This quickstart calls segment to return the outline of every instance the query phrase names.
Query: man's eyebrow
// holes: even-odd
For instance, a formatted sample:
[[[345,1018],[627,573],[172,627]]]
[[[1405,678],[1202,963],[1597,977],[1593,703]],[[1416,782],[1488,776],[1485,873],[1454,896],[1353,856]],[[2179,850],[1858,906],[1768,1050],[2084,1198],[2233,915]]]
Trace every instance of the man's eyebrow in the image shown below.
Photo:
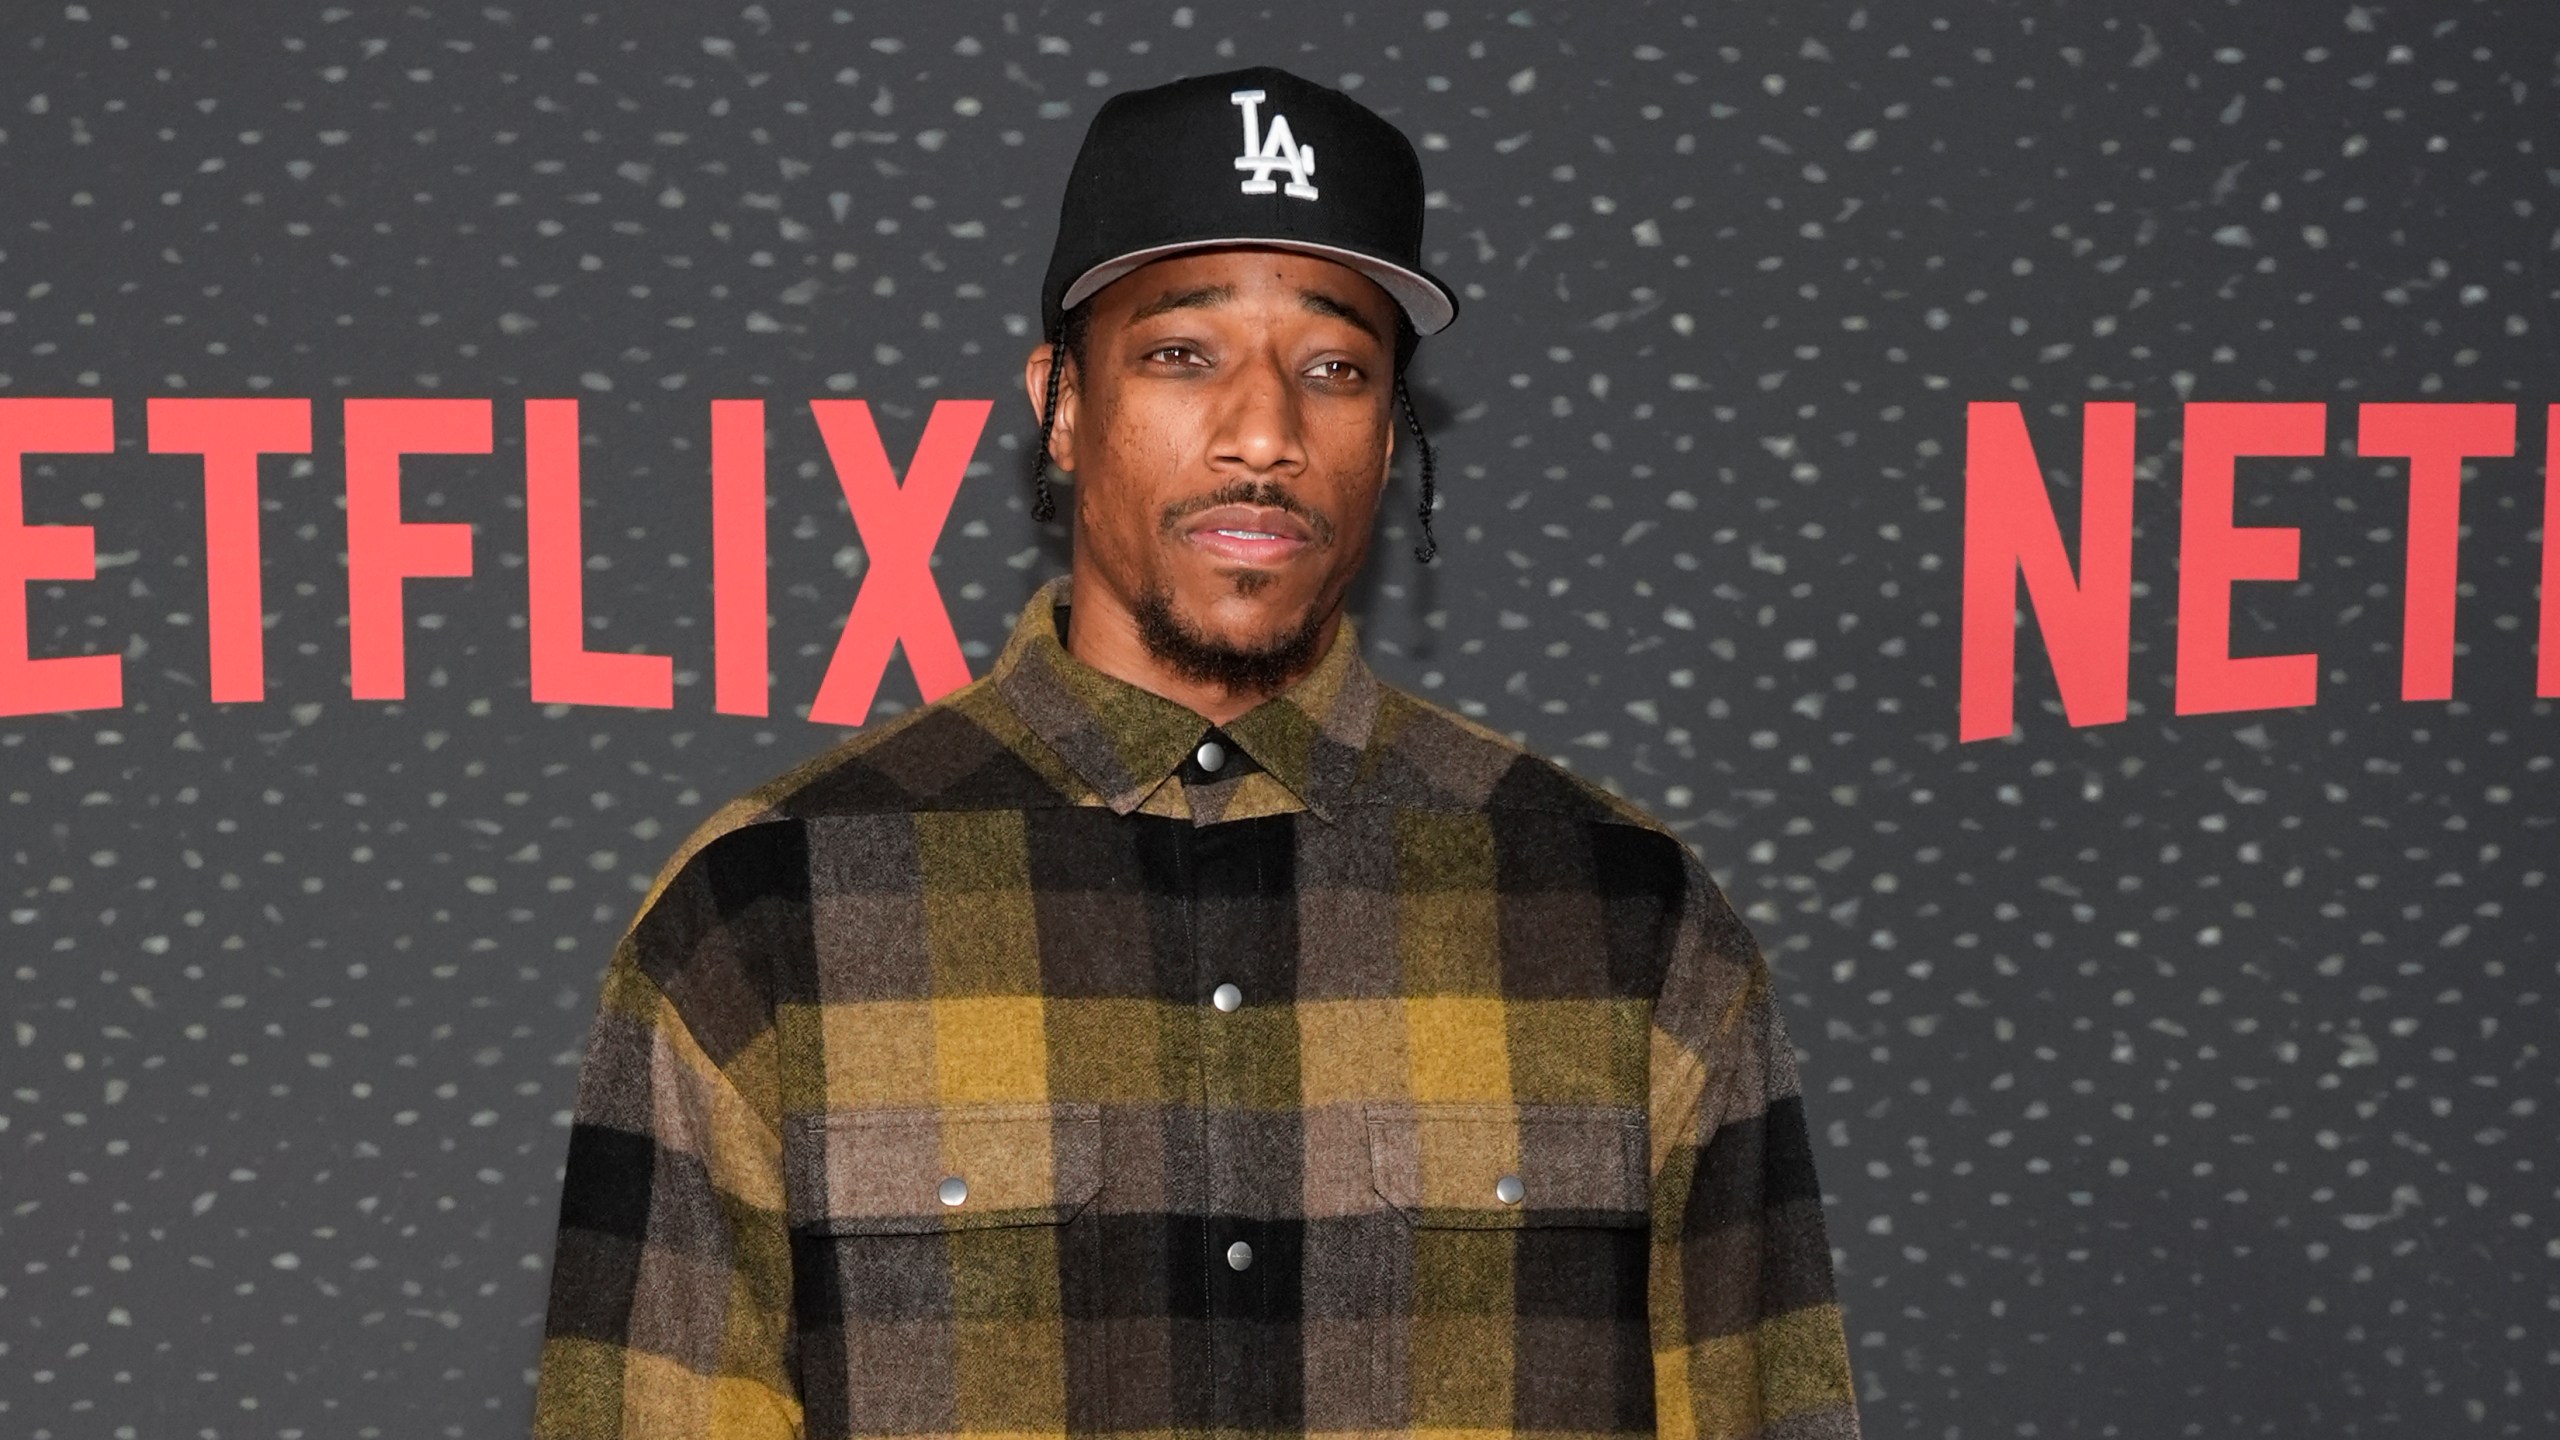
[[[1209,285],[1163,295],[1138,308],[1131,317],[1132,324],[1172,311],[1187,308],[1204,308],[1225,303],[1234,297],[1234,288],[1224,285]]]
[[[1309,311],[1344,321],[1366,334],[1374,341],[1384,342],[1376,327],[1354,308],[1336,297],[1317,290],[1300,290],[1300,298],[1303,306]]]

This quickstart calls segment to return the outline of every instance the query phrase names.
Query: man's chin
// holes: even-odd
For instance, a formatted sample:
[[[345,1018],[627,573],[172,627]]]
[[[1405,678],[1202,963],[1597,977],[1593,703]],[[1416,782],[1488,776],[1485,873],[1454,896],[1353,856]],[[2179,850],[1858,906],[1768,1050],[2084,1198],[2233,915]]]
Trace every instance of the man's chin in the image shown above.
[[[1249,599],[1227,592],[1205,606],[1162,587],[1141,594],[1134,608],[1141,640],[1152,657],[1190,680],[1222,686],[1232,693],[1274,693],[1312,665],[1320,652],[1325,615],[1301,597],[1279,595],[1273,585],[1265,595]]]

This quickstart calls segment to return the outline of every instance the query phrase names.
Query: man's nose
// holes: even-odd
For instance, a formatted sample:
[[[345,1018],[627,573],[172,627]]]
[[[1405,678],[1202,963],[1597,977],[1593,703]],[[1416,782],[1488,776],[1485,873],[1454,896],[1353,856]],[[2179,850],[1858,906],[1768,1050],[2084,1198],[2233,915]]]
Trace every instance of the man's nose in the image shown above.
[[[1261,354],[1238,366],[1223,394],[1219,428],[1213,438],[1213,461],[1223,468],[1235,468],[1251,474],[1294,473],[1304,466],[1300,394],[1278,358]]]

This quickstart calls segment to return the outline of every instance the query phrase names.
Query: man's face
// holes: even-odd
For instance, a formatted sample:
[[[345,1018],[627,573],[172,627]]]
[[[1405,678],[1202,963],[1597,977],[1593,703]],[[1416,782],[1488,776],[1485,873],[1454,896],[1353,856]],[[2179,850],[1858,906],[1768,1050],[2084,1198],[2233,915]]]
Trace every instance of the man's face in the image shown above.
[[[1191,252],[1146,265],[1093,296],[1080,366],[1070,362],[1060,390],[1051,452],[1074,477],[1078,630],[1089,603],[1136,635],[1154,661],[1186,679],[1238,693],[1276,690],[1320,654],[1349,585],[1364,560],[1391,456],[1395,303],[1368,278],[1333,261],[1287,252],[1238,248]],[[1047,378],[1045,346],[1026,373],[1037,405]]]

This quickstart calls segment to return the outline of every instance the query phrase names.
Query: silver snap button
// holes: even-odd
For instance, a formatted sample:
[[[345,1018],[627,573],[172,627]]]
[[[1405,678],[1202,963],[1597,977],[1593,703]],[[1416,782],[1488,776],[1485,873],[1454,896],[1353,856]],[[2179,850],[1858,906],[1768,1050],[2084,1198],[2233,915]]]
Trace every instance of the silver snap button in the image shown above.
[[[1222,983],[1213,991],[1212,1002],[1216,1009],[1222,1012],[1233,1012],[1240,1008],[1243,997],[1240,988],[1231,983]]]
[[[1252,1247],[1246,1242],[1240,1240],[1230,1244],[1225,1253],[1225,1257],[1232,1270],[1241,1272],[1249,1267],[1253,1259]]]
[[[1203,771],[1214,773],[1222,769],[1227,760],[1227,752],[1223,746],[1213,740],[1201,743],[1195,751],[1194,759]]]
[[[1495,1197],[1502,1203],[1506,1205],[1516,1204],[1522,1200],[1525,1192],[1523,1182],[1516,1174],[1505,1174],[1498,1178],[1495,1187]]]
[[[938,1186],[937,1193],[940,1202],[946,1206],[957,1207],[966,1201],[968,1190],[967,1182],[961,1177],[955,1175],[945,1177]]]

